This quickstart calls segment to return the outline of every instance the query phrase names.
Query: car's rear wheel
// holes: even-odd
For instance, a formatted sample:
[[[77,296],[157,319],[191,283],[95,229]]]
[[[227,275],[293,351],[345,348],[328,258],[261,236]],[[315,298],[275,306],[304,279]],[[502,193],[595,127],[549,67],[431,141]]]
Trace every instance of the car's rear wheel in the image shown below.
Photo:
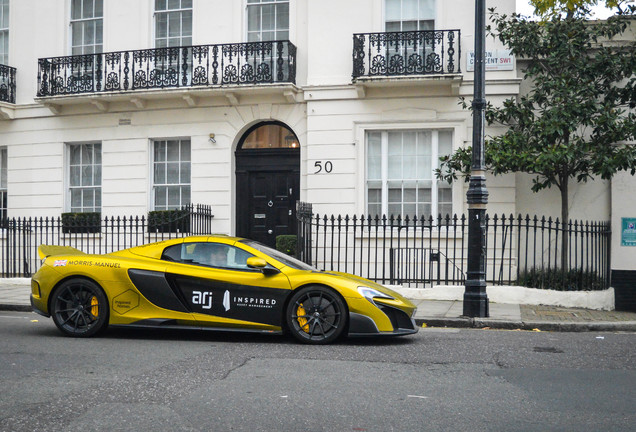
[[[298,340],[304,343],[317,344],[326,344],[334,341],[341,335],[345,328],[347,319],[347,310],[344,302],[337,293],[328,288],[320,286],[308,286],[295,293],[288,304],[286,316],[288,328],[293,336]]]
[[[51,303],[51,315],[56,326],[66,335],[77,337],[89,337],[105,329],[108,324],[109,307],[106,296],[101,288],[95,283],[89,280],[76,278],[68,280],[59,285],[52,294]]]

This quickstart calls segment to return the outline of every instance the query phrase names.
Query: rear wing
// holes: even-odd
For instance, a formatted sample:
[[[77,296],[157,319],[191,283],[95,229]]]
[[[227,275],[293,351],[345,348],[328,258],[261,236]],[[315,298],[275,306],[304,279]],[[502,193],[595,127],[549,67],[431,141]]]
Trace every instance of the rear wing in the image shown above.
[[[63,255],[86,255],[85,253],[75,248],[68,246],[46,245],[40,245],[38,248],[38,254],[41,260],[50,256]]]

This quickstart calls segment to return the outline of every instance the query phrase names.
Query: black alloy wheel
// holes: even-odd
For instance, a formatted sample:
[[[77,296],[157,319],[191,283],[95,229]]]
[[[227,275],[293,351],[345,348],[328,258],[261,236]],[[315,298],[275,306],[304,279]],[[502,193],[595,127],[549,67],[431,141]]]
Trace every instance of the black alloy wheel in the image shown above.
[[[102,331],[107,327],[109,311],[107,299],[102,289],[94,282],[84,279],[70,279],[58,286],[52,294],[51,301],[51,315],[56,326],[66,335],[77,337],[88,337]]]
[[[347,320],[347,309],[343,301],[338,294],[328,288],[320,286],[308,286],[300,290],[292,296],[288,305],[286,315],[288,328],[296,339],[304,343],[315,344],[325,344],[333,342],[341,335],[345,328]]]

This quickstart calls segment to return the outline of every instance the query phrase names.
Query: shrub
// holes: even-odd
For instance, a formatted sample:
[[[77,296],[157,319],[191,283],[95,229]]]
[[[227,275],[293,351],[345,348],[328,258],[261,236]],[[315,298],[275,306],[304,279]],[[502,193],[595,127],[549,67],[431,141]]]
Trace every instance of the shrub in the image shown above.
[[[547,269],[533,268],[529,270],[520,272],[519,277],[517,281],[518,285],[532,288],[547,289],[562,291],[601,290],[605,289],[604,282],[596,273],[588,271],[578,270],[561,271],[560,269]]]
[[[176,209],[174,210],[166,210],[150,211],[148,214],[148,232],[176,233],[179,232],[181,233],[190,231],[190,212],[186,209]]]
[[[62,232],[65,233],[99,233],[101,230],[101,212],[68,212],[61,214]]]
[[[297,242],[297,235],[280,235],[276,237],[276,249],[291,256],[295,256],[296,252]]]

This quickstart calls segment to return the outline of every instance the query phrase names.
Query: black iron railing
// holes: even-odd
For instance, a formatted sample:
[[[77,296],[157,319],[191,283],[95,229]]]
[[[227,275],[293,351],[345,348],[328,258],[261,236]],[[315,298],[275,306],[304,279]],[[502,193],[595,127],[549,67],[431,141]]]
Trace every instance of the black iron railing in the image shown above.
[[[297,212],[299,220],[298,257],[319,269],[352,273],[381,283],[417,286],[464,284],[467,259],[467,236],[468,226],[466,216],[413,217],[328,216],[312,215],[310,206],[305,206]],[[608,222],[587,222],[575,221],[564,224],[550,218],[497,216],[486,218],[487,234],[487,283],[499,285],[516,285],[567,290],[596,290],[609,288],[610,227]],[[565,269],[561,266],[560,255],[563,229],[568,233],[569,254]]]
[[[4,102],[15,103],[16,91],[16,68],[0,64],[0,101]]]
[[[41,97],[74,94],[137,90],[141,89],[188,88],[229,85],[249,85],[273,83],[296,83],[296,48],[290,41],[269,41],[242,43],[161,48],[46,58],[39,59],[37,96]]]
[[[413,31],[353,34],[353,71],[352,76],[354,80],[361,77],[418,75],[437,74],[455,74],[460,73],[460,30],[437,30],[433,31]]]
[[[209,205],[186,205],[176,212],[155,212],[151,217],[141,216],[66,219],[62,217],[29,217],[4,219],[0,224],[0,277],[29,277],[40,267],[40,261],[37,251],[38,246],[42,244],[71,246],[89,254],[103,254],[156,241],[192,235],[203,235],[211,233],[213,214]]]

